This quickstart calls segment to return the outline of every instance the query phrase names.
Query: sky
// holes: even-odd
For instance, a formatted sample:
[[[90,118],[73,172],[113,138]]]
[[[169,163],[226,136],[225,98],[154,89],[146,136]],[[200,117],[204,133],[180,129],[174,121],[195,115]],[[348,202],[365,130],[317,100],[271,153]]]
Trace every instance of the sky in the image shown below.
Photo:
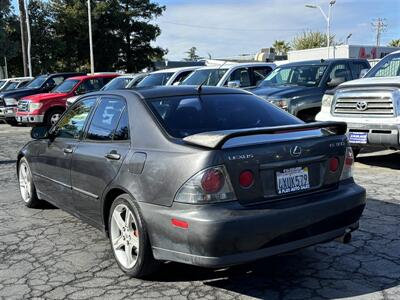
[[[255,54],[262,48],[270,47],[276,39],[290,41],[298,34],[308,30],[326,32],[326,21],[318,9],[305,8],[305,4],[320,5],[326,13],[328,9],[329,0],[203,0],[199,1],[181,0],[151,0],[167,7],[163,15],[153,22],[161,27],[162,33],[153,44],[169,50],[167,57],[170,60],[179,60],[186,57],[185,51],[194,46],[198,49],[198,55],[205,57],[220,58],[245,54]],[[386,31],[382,33],[381,45],[386,45],[391,39],[400,39],[400,0],[337,0],[332,10],[331,25],[331,32],[337,42],[344,42],[347,36],[352,33],[349,44],[375,45],[376,35],[370,23],[378,18],[384,18],[387,25]]]

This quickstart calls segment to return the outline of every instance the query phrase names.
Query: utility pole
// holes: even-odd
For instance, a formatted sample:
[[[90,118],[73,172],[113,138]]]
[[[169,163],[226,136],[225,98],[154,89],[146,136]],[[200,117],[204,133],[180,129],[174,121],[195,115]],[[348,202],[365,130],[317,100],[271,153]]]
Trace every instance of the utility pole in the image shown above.
[[[7,58],[8,57],[4,56],[4,65],[5,63],[4,68],[5,79],[6,78],[8,78],[8,71]]]
[[[23,62],[23,66],[24,76],[28,76],[27,55],[27,50],[26,46],[27,36],[26,19],[25,2],[24,0],[18,0],[20,15],[20,20],[21,40],[22,52]]]
[[[379,48],[380,46],[380,41],[382,32],[386,31],[387,26],[386,21],[386,19],[378,18],[371,23],[373,30],[376,31],[376,47]]]
[[[31,37],[30,26],[29,15],[29,11],[28,0],[25,0],[26,15],[26,19],[27,37],[27,55],[28,63],[29,77],[32,77],[32,72],[31,53]]]
[[[92,31],[91,13],[91,4],[90,0],[87,0],[88,10],[88,15],[89,33],[89,37],[90,55],[91,73],[93,76],[94,72],[94,61],[93,48]]]

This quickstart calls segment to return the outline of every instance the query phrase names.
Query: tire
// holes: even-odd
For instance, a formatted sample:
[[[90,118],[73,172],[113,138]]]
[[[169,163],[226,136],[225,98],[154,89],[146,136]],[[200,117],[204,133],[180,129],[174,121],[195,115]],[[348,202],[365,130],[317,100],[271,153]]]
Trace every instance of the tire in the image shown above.
[[[123,194],[115,199],[110,209],[108,224],[110,244],[115,258],[120,268],[130,277],[143,278],[153,273],[157,270],[160,263],[154,259],[145,222],[135,201],[127,194]],[[131,217],[127,221],[128,215]]]
[[[361,148],[357,147],[352,147],[352,151],[353,151],[354,158],[358,158],[357,157],[359,154],[361,150]]]
[[[64,110],[60,108],[55,108],[57,109],[53,109],[46,113],[44,120],[44,124],[49,127],[54,125],[57,122],[64,111]]]
[[[34,185],[32,174],[29,164],[24,156],[19,162],[18,167],[18,178],[21,196],[26,206],[30,208],[41,208],[44,203],[38,198],[35,186]]]
[[[6,120],[6,123],[11,126],[15,127],[19,126],[19,123],[15,120]]]

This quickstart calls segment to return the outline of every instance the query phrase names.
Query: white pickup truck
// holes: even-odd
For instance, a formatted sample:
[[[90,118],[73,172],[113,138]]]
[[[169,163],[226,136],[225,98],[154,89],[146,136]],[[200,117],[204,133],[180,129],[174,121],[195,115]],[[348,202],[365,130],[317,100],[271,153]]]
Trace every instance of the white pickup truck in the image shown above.
[[[323,98],[321,111],[316,117],[316,121],[345,121],[348,125],[348,135],[349,141],[353,148],[356,156],[362,148],[370,146],[383,146],[390,149],[400,149],[400,51],[396,51],[386,56],[376,65],[361,79],[346,82],[340,85],[334,90],[326,93]]]

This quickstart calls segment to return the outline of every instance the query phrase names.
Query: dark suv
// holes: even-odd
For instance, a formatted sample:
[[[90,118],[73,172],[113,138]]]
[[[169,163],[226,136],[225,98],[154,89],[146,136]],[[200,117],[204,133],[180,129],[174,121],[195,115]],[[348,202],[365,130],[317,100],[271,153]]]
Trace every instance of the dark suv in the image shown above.
[[[320,60],[295,62],[282,65],[277,68],[256,88],[250,91],[305,121],[314,121],[316,114],[320,111],[323,96],[326,91],[336,87],[343,82],[359,78],[361,70],[370,68],[368,61],[363,59],[333,59],[329,60]]]
[[[70,77],[82,75],[86,75],[86,73],[69,72],[67,73],[58,73],[43,75],[38,76],[29,83],[26,87],[19,89],[0,93],[0,120],[5,120],[8,124],[16,126],[17,122],[15,118],[18,104],[18,100],[26,96],[42,93],[46,93],[52,90],[56,86],[61,83],[66,79]]]

